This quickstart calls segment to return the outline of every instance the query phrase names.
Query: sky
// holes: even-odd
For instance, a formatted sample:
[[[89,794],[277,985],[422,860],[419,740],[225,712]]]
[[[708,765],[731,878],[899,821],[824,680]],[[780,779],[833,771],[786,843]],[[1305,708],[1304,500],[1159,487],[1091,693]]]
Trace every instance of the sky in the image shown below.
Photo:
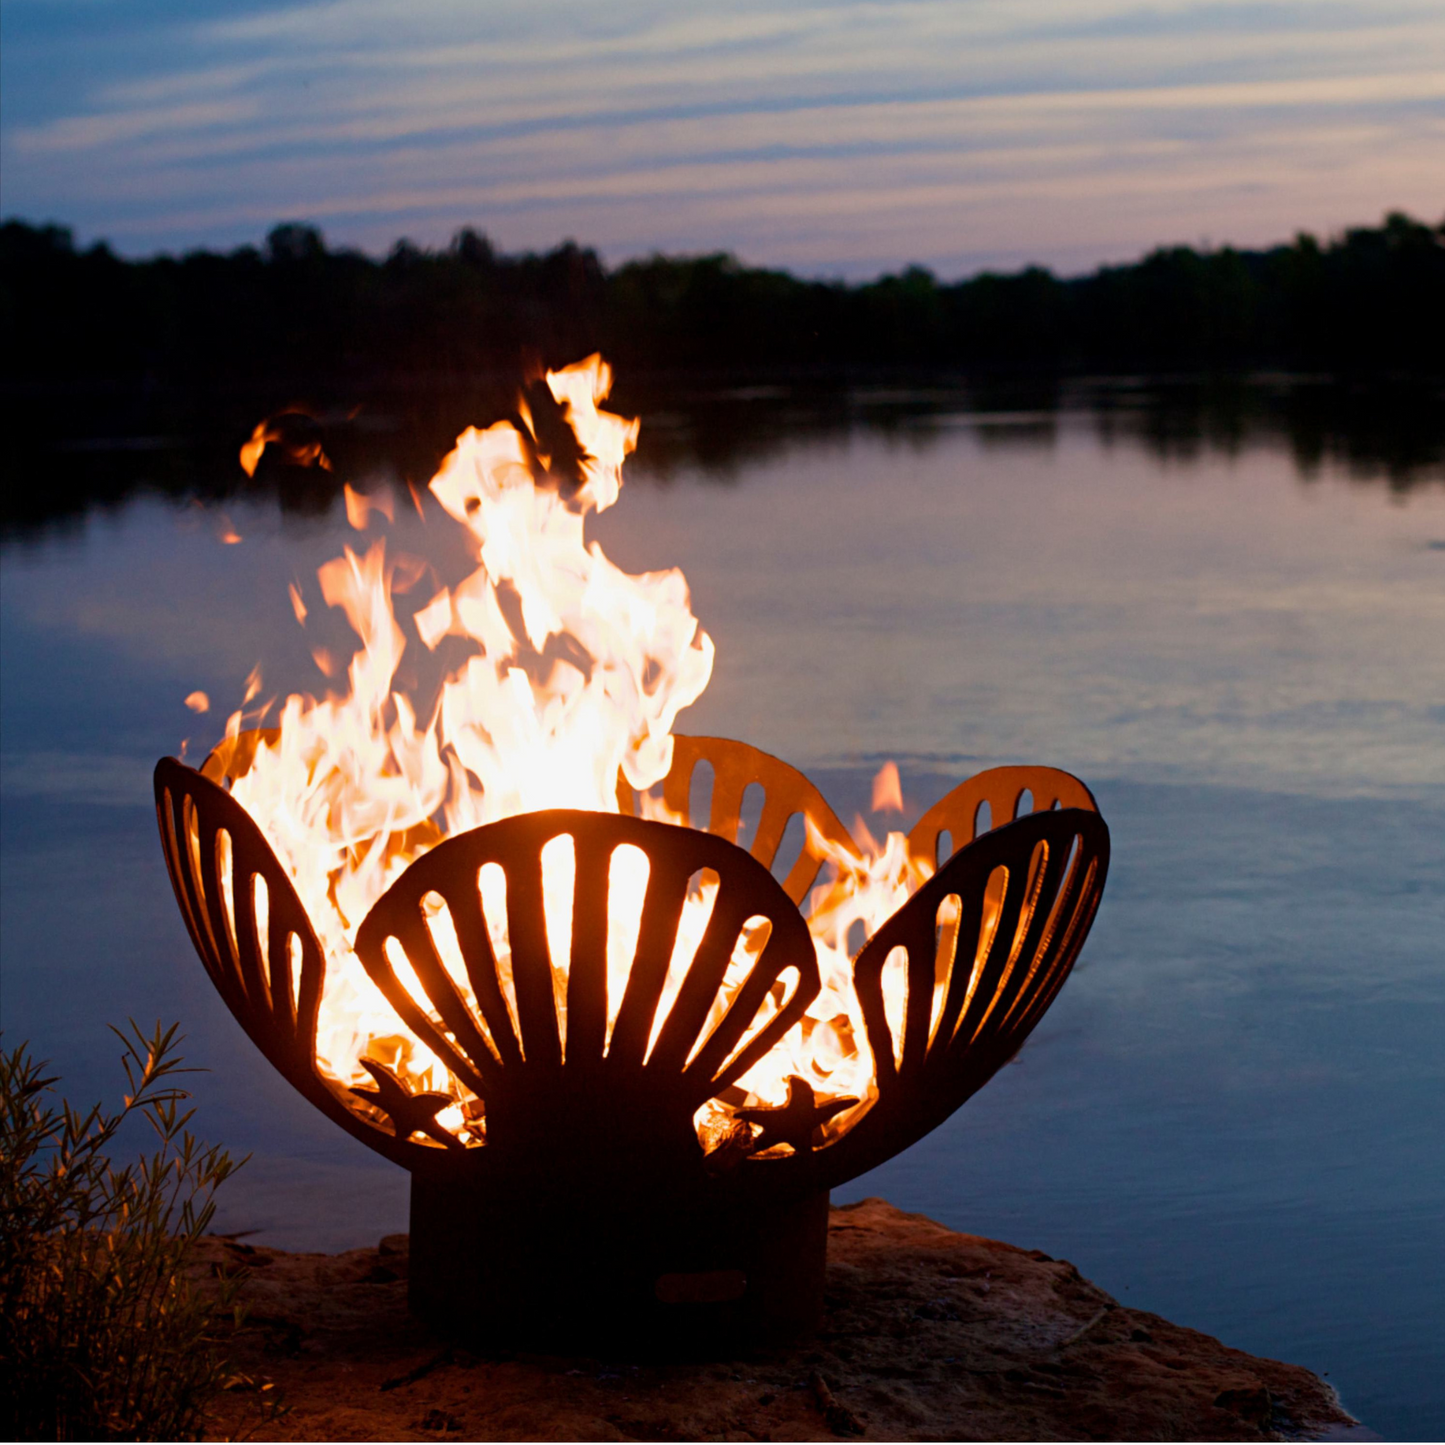
[[[641,253],[723,251],[811,275],[861,277],[919,262],[947,277],[1037,262],[1069,274],[1169,243],[1256,245],[1378,221],[1391,208],[1436,222],[1445,216],[1445,6],[1438,0],[1225,0],[1145,4],[1113,0],[833,0],[829,3],[525,0],[6,0],[0,14],[0,208],[5,216],[70,225],[83,243],[104,237],[125,255],[255,243],[282,219],[316,223],[331,242],[383,253],[400,236],[439,247],[465,224],[486,232],[503,250],[546,249],[573,237],[614,263]]]

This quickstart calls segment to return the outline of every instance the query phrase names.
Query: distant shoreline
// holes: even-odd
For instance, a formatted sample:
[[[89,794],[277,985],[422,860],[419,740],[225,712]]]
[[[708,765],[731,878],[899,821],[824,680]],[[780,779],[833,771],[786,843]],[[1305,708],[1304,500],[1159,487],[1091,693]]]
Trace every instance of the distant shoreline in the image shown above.
[[[102,242],[80,251],[66,228],[11,220],[0,226],[0,311],[6,334],[0,377],[8,387],[95,385],[143,379],[153,386],[227,386],[332,377],[363,385],[384,378],[524,376],[600,351],[626,376],[832,378],[893,373],[1068,376],[1282,371],[1359,378],[1442,376],[1438,337],[1445,332],[1445,226],[1393,212],[1375,227],[1356,227],[1323,242],[1306,234],[1264,250],[1159,248],[1140,260],[1065,279],[1037,266],[945,282],[919,266],[862,283],[816,281],[745,265],[729,254],[649,257],[609,269],[595,252],[570,241],[545,254],[504,255],[475,230],[463,229],[443,250],[425,251],[401,239],[383,259],[329,247],[319,229],[295,222],[274,227],[262,247],[126,260]]]

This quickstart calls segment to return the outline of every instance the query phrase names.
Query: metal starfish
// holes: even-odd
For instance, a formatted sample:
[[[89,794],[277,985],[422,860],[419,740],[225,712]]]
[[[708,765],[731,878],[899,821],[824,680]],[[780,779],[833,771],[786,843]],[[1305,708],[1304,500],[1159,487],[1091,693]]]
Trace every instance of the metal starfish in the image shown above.
[[[801,1077],[794,1075],[788,1078],[788,1095],[786,1104],[780,1107],[756,1107],[738,1110],[737,1117],[748,1123],[759,1125],[762,1131],[754,1142],[754,1151],[759,1152],[779,1143],[789,1143],[799,1154],[812,1150],[814,1132],[830,1118],[856,1103],[856,1098],[827,1098],[822,1103],[817,1102],[812,1086]]]
[[[448,1094],[434,1092],[412,1093],[398,1077],[385,1066],[369,1058],[363,1058],[360,1063],[371,1074],[377,1085],[375,1090],[351,1086],[350,1092],[385,1112],[391,1119],[396,1138],[407,1141],[414,1133],[421,1133],[450,1148],[465,1148],[463,1144],[437,1121],[435,1115],[454,1101]]]

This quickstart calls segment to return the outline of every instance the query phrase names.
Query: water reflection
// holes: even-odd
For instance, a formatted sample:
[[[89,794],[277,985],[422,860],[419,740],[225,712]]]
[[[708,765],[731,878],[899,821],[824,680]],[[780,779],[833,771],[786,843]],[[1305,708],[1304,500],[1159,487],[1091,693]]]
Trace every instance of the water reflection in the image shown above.
[[[1439,412],[1404,395],[1367,414],[1343,391],[1280,383],[1215,389],[1114,384],[1085,387],[770,389],[671,398],[635,387],[618,401],[648,418],[631,484],[594,535],[626,571],[681,565],[719,655],[713,683],[681,728],[745,738],[807,769],[846,819],[869,808],[871,778],[885,756],[899,759],[909,819],[963,776],[995,763],[1043,759],[1093,784],[1116,846],[1108,893],[1079,969],[1020,1058],[938,1133],[857,1186],[960,1226],[1070,1258],[1128,1305],[1173,1315],[1241,1347],[1328,1370],[1352,1407],[1393,1438],[1437,1438],[1445,1410],[1439,1302],[1445,1287],[1445,1218],[1439,1209],[1440,1037],[1445,1028],[1445,707],[1445,512]],[[207,1133],[254,1157],[229,1194],[223,1225],[294,1247],[341,1248],[405,1227],[405,1176],[370,1156],[292,1093],[241,1034],[197,964],[168,890],[148,791],[151,762],[190,736],[193,757],[211,742],[259,659],[269,694],[325,686],[309,648],[346,644],[345,621],[314,596],[315,568],[357,539],[334,495],[344,476],[426,476],[459,427],[506,406],[505,396],[424,393],[363,409],[317,404],[335,472],[261,467],[252,499],[243,498],[238,445],[276,401],[242,397],[204,414],[161,396],[138,419],[114,401],[26,442],[33,511],[9,535],[39,539],[68,515],[66,545],[8,547],[1,575],[0,935],[5,1029],[32,1040],[81,1100],[114,1091],[107,1021],[182,1017]],[[402,505],[387,544],[471,570],[460,539]],[[315,605],[302,630],[286,595],[294,579]],[[209,692],[216,711],[199,720],[183,704],[193,688]],[[246,545],[220,544],[223,511]],[[104,525],[81,523],[96,504],[115,509]],[[1360,476],[1359,488],[1309,480]]]
[[[986,448],[1050,449],[1064,424],[1084,425],[1106,446],[1131,443],[1166,463],[1274,446],[1288,454],[1301,481],[1311,481],[1332,465],[1360,483],[1384,485],[1397,494],[1445,483],[1445,395],[1440,386],[1419,382],[1366,386],[1304,378],[1268,377],[1206,381],[1117,378],[1067,381],[1053,378],[843,386],[800,383],[711,389],[620,379],[613,404],[645,420],[632,478],[667,482],[684,471],[727,483],[758,463],[871,433],[910,448],[927,449],[961,427],[972,429]],[[0,538],[14,542],[72,528],[91,511],[113,509],[139,493],[216,502],[246,495],[299,517],[325,515],[345,480],[429,478],[461,429],[508,414],[515,387],[504,377],[350,397],[290,398],[157,392],[7,398],[14,474],[30,481],[7,489],[0,514]],[[268,455],[252,479],[239,469],[237,451],[258,419],[292,405],[315,417],[334,470],[289,466]]]

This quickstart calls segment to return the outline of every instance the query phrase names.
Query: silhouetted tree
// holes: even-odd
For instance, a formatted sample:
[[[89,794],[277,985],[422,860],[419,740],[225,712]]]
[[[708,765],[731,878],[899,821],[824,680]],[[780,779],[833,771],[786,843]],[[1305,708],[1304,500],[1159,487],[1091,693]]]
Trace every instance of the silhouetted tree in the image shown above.
[[[11,389],[95,383],[310,386],[323,377],[350,384],[530,370],[602,349],[627,371],[758,373],[940,368],[972,372],[1227,371],[1269,366],[1363,374],[1440,372],[1438,336],[1445,334],[1445,230],[1392,212],[1378,228],[1355,228],[1324,244],[1306,234],[1266,251],[1161,247],[1139,261],[1064,280],[1039,267],[945,283],[918,265],[859,285],[803,280],[782,271],[745,266],[729,253],[639,259],[608,272],[595,252],[570,240],[547,253],[502,254],[477,230],[465,228],[440,252],[400,239],[383,260],[328,247],[320,230],[299,221],[273,227],[263,246],[122,262],[103,242],[79,251],[69,229],[11,221],[0,227],[0,320],[5,332],[3,378]]]

